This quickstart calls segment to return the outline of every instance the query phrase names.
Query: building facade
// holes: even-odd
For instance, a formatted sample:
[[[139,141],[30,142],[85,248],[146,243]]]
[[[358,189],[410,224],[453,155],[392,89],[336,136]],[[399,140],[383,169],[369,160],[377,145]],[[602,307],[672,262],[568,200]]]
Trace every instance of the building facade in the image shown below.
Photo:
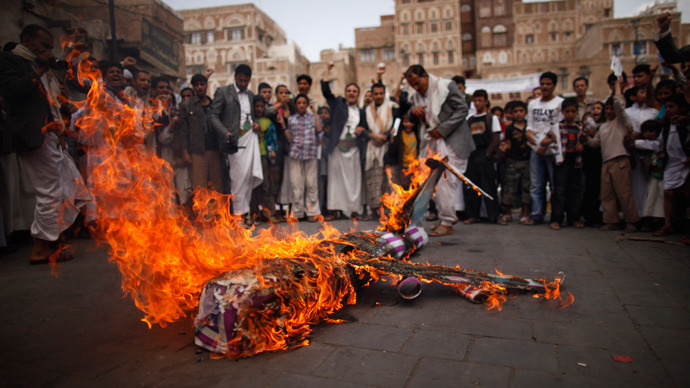
[[[214,73],[209,80],[209,94],[213,94],[217,88],[234,82],[234,71],[238,64],[247,64],[254,70],[249,89],[256,91],[258,84],[266,81],[274,87],[278,83],[286,84],[292,90],[296,89],[296,75],[308,72],[308,63],[295,43],[288,43],[284,31],[270,18],[253,4],[236,5],[186,10],[179,11],[184,18],[184,32],[185,36],[184,51],[186,66],[185,72],[188,79],[196,73],[203,73],[206,68],[214,69]]]
[[[657,51],[651,37],[657,28],[656,17],[661,12],[672,12],[672,32],[680,46],[690,43],[689,24],[681,24],[675,1],[665,1],[654,5],[632,18],[613,19],[614,0],[558,0],[542,2],[525,2],[518,0],[396,0],[396,12],[391,26],[388,17],[382,19],[381,26],[356,31],[356,48],[359,54],[357,68],[358,81],[360,85],[368,83],[380,57],[367,61],[361,61],[373,54],[367,49],[377,47],[367,33],[378,31],[388,39],[392,27],[397,55],[395,61],[402,72],[410,65],[420,63],[430,72],[443,77],[450,77],[457,74],[470,78],[490,80],[551,71],[560,76],[556,93],[567,95],[572,94],[572,80],[581,75],[597,81],[603,79],[610,73],[611,56],[617,53],[628,73],[638,62],[657,63]],[[498,104],[504,104],[511,99],[525,99],[529,91],[490,95],[491,100]],[[606,82],[591,82],[590,94],[603,98],[609,93]]]

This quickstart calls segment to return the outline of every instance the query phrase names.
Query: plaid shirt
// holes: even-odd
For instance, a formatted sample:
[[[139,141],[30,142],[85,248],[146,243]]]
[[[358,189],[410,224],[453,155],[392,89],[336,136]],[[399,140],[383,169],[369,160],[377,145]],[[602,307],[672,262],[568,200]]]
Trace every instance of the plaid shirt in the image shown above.
[[[575,167],[578,168],[582,167],[582,155],[576,151],[576,147],[580,142],[578,134],[582,133],[583,127],[582,123],[578,122],[568,125],[564,121],[560,121],[558,126],[559,128],[561,145],[564,156],[569,155],[575,155]],[[574,133],[573,129],[577,129],[577,133]]]
[[[317,150],[318,142],[315,125],[315,118],[314,114],[308,112],[302,115],[297,113],[290,116],[288,120],[288,130],[292,137],[292,141],[289,146],[289,157],[299,160],[308,160],[317,158]]]

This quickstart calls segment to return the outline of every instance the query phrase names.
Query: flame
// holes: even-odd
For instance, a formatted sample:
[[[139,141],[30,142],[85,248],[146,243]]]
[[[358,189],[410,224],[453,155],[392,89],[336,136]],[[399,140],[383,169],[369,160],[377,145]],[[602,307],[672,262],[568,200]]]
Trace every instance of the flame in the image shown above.
[[[187,217],[183,209],[175,204],[172,168],[144,145],[144,140],[156,131],[152,115],[162,108],[157,104],[142,106],[133,101],[120,101],[107,88],[94,64],[81,52],[74,50],[67,60],[78,62],[76,78],[84,85],[91,84],[86,101],[74,104],[80,111],[75,121],[80,141],[86,144],[91,166],[88,172],[89,187],[95,199],[96,217],[90,227],[96,241],[109,247],[109,260],[117,265],[122,275],[122,288],[144,315],[142,319],[150,328],[154,323],[162,326],[180,319],[197,306],[202,289],[208,280],[233,270],[251,275],[256,282],[256,293],[266,289],[277,290],[261,300],[272,307],[247,309],[249,316],[237,324],[238,338],[228,343],[227,357],[241,357],[261,352],[306,345],[312,324],[325,320],[344,304],[355,303],[356,298],[349,267],[367,284],[383,279],[395,282],[403,278],[399,275],[384,272],[367,264],[352,265],[354,252],[342,255],[320,244],[325,240],[335,240],[341,233],[325,222],[318,233],[309,236],[297,229],[297,220],[291,217],[286,227],[258,230],[241,228],[241,217],[230,212],[231,196],[204,189],[195,190],[193,200],[193,218]],[[410,199],[431,172],[421,159],[404,171],[413,178],[408,190],[393,184],[393,193],[383,195],[382,202],[388,212],[381,212],[381,224],[390,230],[404,229],[403,204]],[[483,282],[481,286],[488,296],[486,302],[489,308],[499,308],[506,298],[506,288],[489,282]],[[548,285],[550,299],[559,298],[559,280]],[[421,279],[427,283],[436,279]],[[380,260],[394,260],[387,256]]]

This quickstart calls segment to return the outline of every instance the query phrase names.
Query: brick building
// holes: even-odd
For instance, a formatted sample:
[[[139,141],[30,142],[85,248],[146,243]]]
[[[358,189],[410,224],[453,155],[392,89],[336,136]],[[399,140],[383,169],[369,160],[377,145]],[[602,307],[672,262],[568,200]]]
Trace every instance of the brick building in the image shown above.
[[[209,93],[212,95],[217,87],[226,85],[234,81],[234,72],[237,65],[248,64],[254,71],[249,88],[255,91],[260,82],[267,82],[273,86],[279,83],[285,84],[292,90],[296,90],[296,75],[308,72],[308,62],[294,43],[288,43],[284,31],[270,18],[252,3],[226,6],[186,10],[178,11],[184,18],[184,32],[185,36],[184,51],[187,78],[191,78],[193,74],[201,72],[207,67],[213,68],[215,72],[209,81]]]

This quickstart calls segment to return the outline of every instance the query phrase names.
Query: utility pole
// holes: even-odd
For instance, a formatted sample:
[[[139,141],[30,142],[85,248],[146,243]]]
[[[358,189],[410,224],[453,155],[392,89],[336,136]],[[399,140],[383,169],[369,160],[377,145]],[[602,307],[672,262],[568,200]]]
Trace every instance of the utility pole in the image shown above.
[[[119,62],[118,53],[116,33],[115,13],[114,6],[114,0],[109,0],[108,2],[110,21],[111,38],[110,51],[110,57],[111,61],[115,62]]]

